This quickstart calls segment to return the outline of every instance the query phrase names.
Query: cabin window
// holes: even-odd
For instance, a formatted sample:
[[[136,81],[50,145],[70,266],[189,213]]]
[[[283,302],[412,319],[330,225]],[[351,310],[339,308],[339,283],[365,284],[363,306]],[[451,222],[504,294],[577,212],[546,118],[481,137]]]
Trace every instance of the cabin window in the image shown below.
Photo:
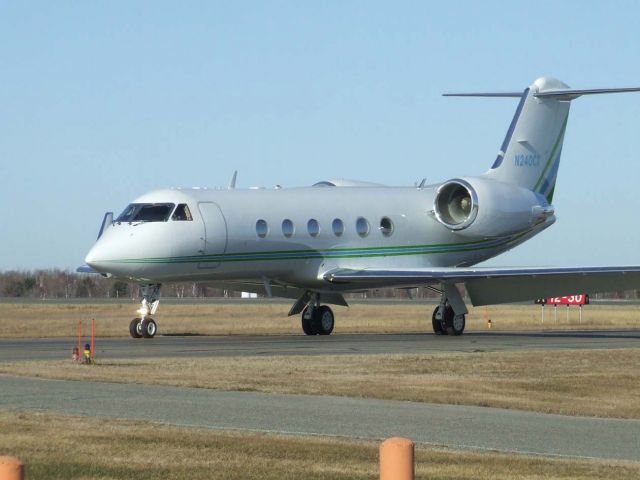
[[[284,219],[282,223],[282,229],[283,235],[287,238],[288,238],[292,237],[295,232],[295,229],[293,223],[290,219]]]
[[[359,217],[356,222],[356,230],[359,236],[360,236],[364,238],[365,237],[369,234],[370,230],[370,225],[368,221],[363,217]]]
[[[261,238],[265,238],[267,236],[269,229],[268,230],[268,225],[266,221],[262,219],[258,219],[256,223],[256,231],[257,235]]]
[[[392,220],[387,217],[383,217],[380,222],[380,230],[383,236],[387,237],[391,236],[394,230],[394,226]]]
[[[186,204],[179,204],[173,214],[171,218],[175,221],[192,221],[193,219],[190,210]]]
[[[344,224],[342,220],[338,218],[337,218],[333,220],[332,225],[333,232],[335,236],[340,237],[344,232]]]
[[[310,236],[315,237],[319,235],[320,229],[318,221],[314,219],[310,219],[307,224],[307,226],[308,232]]]
[[[173,210],[175,204],[171,203],[136,204],[135,204],[136,203],[129,205],[120,215],[116,220],[116,222],[127,222],[131,223],[138,222],[164,222],[168,220],[169,216]]]

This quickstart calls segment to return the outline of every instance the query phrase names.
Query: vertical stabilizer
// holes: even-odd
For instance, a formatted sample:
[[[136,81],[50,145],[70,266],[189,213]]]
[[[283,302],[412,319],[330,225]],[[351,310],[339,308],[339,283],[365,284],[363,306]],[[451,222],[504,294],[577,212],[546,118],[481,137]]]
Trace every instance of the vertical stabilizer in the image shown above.
[[[546,197],[551,203],[555,187],[571,100],[562,96],[544,96],[545,92],[567,91],[569,87],[555,78],[539,78],[523,92],[515,114],[493,166],[485,175],[490,178],[504,182],[514,184],[534,191]]]
[[[552,201],[571,101],[581,96],[615,93],[640,92],[640,87],[583,89],[571,89],[559,80],[549,77],[541,77],[522,93],[516,92],[476,93],[451,93],[444,96],[485,97],[512,97],[521,99],[494,164],[484,176],[503,182],[517,185],[529,189],[546,197],[548,202]]]

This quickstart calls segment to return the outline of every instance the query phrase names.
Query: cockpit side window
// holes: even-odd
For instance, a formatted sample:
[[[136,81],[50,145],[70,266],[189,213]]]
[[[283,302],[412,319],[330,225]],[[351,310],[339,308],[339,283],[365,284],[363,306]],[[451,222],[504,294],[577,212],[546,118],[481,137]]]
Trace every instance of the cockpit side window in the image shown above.
[[[116,222],[130,222],[139,206],[139,204],[131,204],[126,207],[126,209],[116,218]]]
[[[187,204],[179,204],[176,208],[171,218],[175,221],[192,221],[193,219],[189,208]]]
[[[156,203],[154,204],[130,204],[116,220],[116,222],[127,222],[131,223],[138,222],[163,222],[167,221],[175,204],[171,203]]]

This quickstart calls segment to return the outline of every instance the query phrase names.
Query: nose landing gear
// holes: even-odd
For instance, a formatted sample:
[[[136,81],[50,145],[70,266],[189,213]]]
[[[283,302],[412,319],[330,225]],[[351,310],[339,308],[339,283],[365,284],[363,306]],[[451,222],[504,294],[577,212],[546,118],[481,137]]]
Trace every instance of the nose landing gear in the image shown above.
[[[129,327],[129,331],[132,338],[153,338],[157,332],[157,324],[151,316],[156,313],[160,299],[160,284],[148,284],[142,286],[142,291],[143,297],[141,302],[141,306],[138,312],[141,316],[133,319],[130,323]]]

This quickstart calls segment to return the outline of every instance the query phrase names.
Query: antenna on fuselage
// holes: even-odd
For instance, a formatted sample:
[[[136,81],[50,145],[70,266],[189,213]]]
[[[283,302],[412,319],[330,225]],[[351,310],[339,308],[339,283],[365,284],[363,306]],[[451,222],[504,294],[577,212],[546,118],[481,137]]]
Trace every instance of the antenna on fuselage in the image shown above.
[[[229,184],[228,189],[235,189],[237,176],[238,171],[236,169],[233,174]]]

